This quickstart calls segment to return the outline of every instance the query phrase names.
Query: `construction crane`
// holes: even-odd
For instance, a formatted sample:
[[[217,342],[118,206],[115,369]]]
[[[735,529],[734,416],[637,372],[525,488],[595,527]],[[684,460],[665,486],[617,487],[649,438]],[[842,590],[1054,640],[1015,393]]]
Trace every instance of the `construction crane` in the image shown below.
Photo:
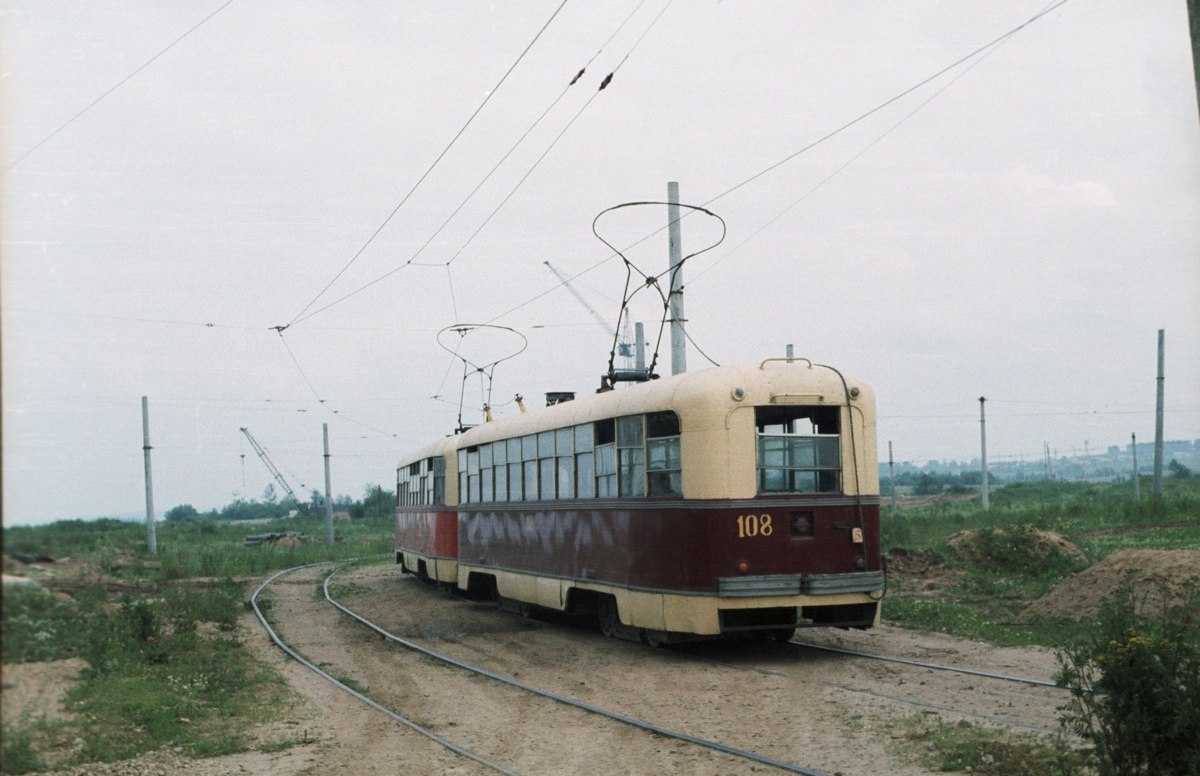
[[[244,434],[259,457],[270,472],[275,480],[292,500],[299,504],[300,502],[295,493],[281,473],[274,464],[263,447],[258,442],[250,432],[247,427],[241,427],[240,431]]]
[[[560,280],[562,284],[605,330],[612,338],[617,339],[615,330],[584,298],[571,284],[570,280],[548,261],[544,261],[545,266]],[[622,359],[623,366],[627,369],[632,368],[634,363],[634,345],[630,330],[629,316],[625,315],[622,319],[622,335],[617,342],[617,353]]]

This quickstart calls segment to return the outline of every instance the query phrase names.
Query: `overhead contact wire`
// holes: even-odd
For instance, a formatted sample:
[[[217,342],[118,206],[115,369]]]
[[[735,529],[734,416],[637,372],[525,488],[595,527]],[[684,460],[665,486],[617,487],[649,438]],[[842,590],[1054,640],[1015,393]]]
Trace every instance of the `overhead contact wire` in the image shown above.
[[[919,82],[811,143],[702,203],[707,206],[756,180],[855,125],[922,87],[990,48],[1010,38],[1031,24],[1065,4],[1070,0],[1059,0],[1010,30],[955,61]],[[492,317],[489,322],[501,319],[550,294],[570,282],[618,257],[620,253],[614,252],[560,283]],[[665,230],[666,225],[627,246],[626,251],[649,239]]]
[[[235,1],[228,0],[178,37],[140,66],[108,89],[61,125],[19,156],[0,172],[0,176],[6,174],[33,153],[118,89],[152,64],[175,46]]]
[[[455,261],[517,192],[559,142],[566,133],[587,109],[601,92],[609,86],[615,74],[625,63],[670,6],[673,0],[667,2],[613,69],[601,82],[599,87],[565,126],[509,192],[456,252],[445,264],[449,265]]]
[[[473,189],[415,253],[404,263],[335,300],[294,320],[293,323],[299,323],[325,311],[351,298],[411,265],[420,266],[443,266],[445,262],[422,264],[416,260],[492,176],[526,139],[532,132],[558,104],[565,95],[586,73],[587,69],[625,26],[646,0],[641,0],[601,46],[583,66],[559,94]]]
[[[728,195],[812,149],[912,93],[990,48],[1012,37],[1031,24],[1065,4],[1068,0],[1060,0],[1015,27],[915,84],[807,145],[708,200],[702,204],[708,205]]]
[[[718,264],[729,258],[788,213],[799,205],[876,146],[954,85],[994,53],[1011,37],[1001,41],[914,108],[893,125],[810,188],[806,192],[723,255],[719,257],[706,267],[692,276],[690,282],[694,283]]]
[[[314,298],[287,324],[280,328],[281,331],[297,322],[334,284],[367,249],[407,202],[460,138],[553,21],[568,1],[563,0],[520,54],[463,125],[408,192],[361,247]]]

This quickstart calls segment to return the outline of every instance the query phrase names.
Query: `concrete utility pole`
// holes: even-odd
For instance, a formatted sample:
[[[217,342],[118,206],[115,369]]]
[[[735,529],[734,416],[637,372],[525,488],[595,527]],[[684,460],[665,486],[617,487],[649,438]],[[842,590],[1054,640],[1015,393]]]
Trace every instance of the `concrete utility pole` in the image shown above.
[[[1138,470],[1136,438],[1136,433],[1131,434],[1132,444],[1133,468],[1133,485],[1135,502],[1140,501],[1140,484]]]
[[[888,442],[889,460],[889,465],[890,499],[891,503],[890,508],[890,516],[895,517],[897,509],[896,500],[896,492],[892,443],[891,441]]]
[[[986,433],[985,406],[985,397],[981,396],[979,400],[980,404],[981,444],[981,467],[982,473],[981,504],[983,509],[989,509],[989,490],[987,456]]]
[[[670,292],[668,303],[671,322],[671,367],[673,375],[686,372],[686,345],[684,327],[683,283],[680,265],[682,261],[681,234],[679,210],[679,191],[677,182],[668,182],[669,255],[670,259]]]
[[[325,505],[327,536],[327,543],[333,545],[335,540],[334,535],[332,502],[331,481],[330,459],[328,429],[327,423],[323,423],[324,459],[325,487]]]
[[[155,515],[153,503],[153,496],[151,462],[151,448],[149,439],[148,396],[141,396],[141,402],[142,406],[144,466],[145,472],[145,491],[148,554],[153,555],[157,554]]]
[[[1159,329],[1158,335],[1157,386],[1154,461],[1154,471],[1153,494],[1155,498],[1160,497],[1162,493],[1163,461],[1164,389],[1165,375],[1164,368],[1165,356],[1164,329]]]

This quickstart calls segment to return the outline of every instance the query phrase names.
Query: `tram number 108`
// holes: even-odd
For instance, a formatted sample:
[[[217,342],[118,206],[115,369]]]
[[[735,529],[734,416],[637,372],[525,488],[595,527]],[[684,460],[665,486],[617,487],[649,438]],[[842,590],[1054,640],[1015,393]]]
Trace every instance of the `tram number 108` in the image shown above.
[[[739,515],[737,519],[738,527],[738,538],[770,537],[774,530],[771,514],[765,514],[759,515],[749,514],[747,515]]]

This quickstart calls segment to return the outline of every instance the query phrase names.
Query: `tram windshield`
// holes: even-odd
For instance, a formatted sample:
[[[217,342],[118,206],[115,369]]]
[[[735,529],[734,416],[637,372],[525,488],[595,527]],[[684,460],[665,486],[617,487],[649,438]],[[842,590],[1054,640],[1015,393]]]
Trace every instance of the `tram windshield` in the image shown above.
[[[840,408],[823,406],[771,406],[755,407],[756,418],[758,461],[758,493],[800,492],[805,493],[841,493]]]

